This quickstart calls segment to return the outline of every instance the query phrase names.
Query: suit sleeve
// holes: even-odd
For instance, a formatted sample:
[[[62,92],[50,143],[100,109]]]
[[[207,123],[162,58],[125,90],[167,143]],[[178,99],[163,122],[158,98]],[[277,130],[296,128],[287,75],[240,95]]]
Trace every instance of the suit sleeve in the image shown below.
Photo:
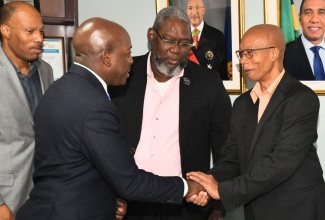
[[[184,189],[184,184],[181,178],[177,177],[162,177],[140,170],[136,165],[133,156],[128,150],[126,143],[122,137],[118,113],[116,108],[112,102],[105,101],[92,108],[84,124],[82,135],[83,152],[93,165],[108,183],[113,190],[121,197],[127,199],[165,203],[173,203],[182,204]]]
[[[311,91],[301,92],[290,98],[290,100],[286,100],[286,104],[281,111],[280,128],[275,138],[271,140],[266,140],[255,147],[257,148],[263,145],[270,145],[270,151],[255,159],[251,167],[244,174],[232,179],[219,183],[219,188],[220,198],[228,212],[239,206],[235,204],[242,205],[262,195],[285,181],[293,175],[304,161],[308,152],[317,138],[317,122],[319,107],[319,102],[317,96]],[[225,150],[225,152],[230,149],[230,151],[235,163],[236,162],[234,150],[236,145],[233,138]],[[234,105],[236,115],[243,114],[242,109],[237,109]],[[210,173],[218,172],[218,169],[226,168],[222,166],[216,167]],[[266,136],[268,131],[264,131]],[[268,129],[272,129],[270,126]]]

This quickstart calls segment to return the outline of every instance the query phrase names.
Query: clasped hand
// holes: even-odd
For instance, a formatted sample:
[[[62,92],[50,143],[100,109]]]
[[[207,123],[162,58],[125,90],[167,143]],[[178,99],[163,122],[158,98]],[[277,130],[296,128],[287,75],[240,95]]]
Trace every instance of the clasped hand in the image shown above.
[[[214,178],[212,175],[201,173],[203,172],[191,172],[187,173],[187,178],[188,188],[189,186],[188,192],[185,197],[187,202],[191,202],[197,205],[203,206],[207,205],[211,197],[214,199],[219,200],[220,198],[218,190],[218,183]]]

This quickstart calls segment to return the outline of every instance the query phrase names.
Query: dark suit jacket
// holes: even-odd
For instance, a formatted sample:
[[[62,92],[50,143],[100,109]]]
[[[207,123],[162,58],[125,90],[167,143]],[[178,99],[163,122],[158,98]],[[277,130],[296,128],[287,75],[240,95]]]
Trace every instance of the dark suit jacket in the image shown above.
[[[291,42],[287,43],[284,57],[284,66],[285,70],[289,73],[295,78],[299,80],[315,80],[315,78],[311,67],[304,47],[300,35],[296,40]]]
[[[210,169],[210,165],[211,150],[215,162],[220,156],[221,148],[225,141],[230,127],[231,105],[230,99],[217,72],[193,63],[189,62],[185,69],[183,77],[181,77],[180,82],[179,125],[179,136],[182,174],[185,178],[187,172],[195,170],[198,171],[206,171]],[[135,152],[141,133],[144,98],[147,82],[147,64],[148,54],[144,56],[135,57],[130,76],[125,86],[116,87],[112,92],[113,101],[117,106],[121,113],[121,121],[123,132],[129,147],[130,151]],[[191,207],[192,211],[199,208],[197,207]]]
[[[231,132],[223,149],[221,158],[209,172],[219,181],[219,191],[221,200],[226,210],[230,211],[242,205],[251,205],[256,219],[266,220],[277,219],[311,219],[318,220],[325,219],[323,208],[325,200],[325,187],[322,170],[314,144],[317,139],[317,122],[319,110],[319,101],[317,95],[309,88],[285,73],[274,93],[259,123],[257,125],[257,111],[254,107],[249,91],[237,98],[234,104],[231,125]],[[245,219],[255,219],[249,214]]]
[[[185,69],[184,74],[180,81],[179,127],[179,132],[181,159],[181,165],[184,178],[187,172],[195,170],[206,171],[210,169],[210,151],[212,148],[213,157],[215,161],[220,157],[221,152],[221,148],[225,141],[228,133],[230,124],[231,106],[230,98],[225,89],[221,80],[216,72],[200,66],[191,62],[189,62]],[[116,87],[112,93],[113,101],[117,106],[121,113],[121,122],[123,131],[130,150],[136,149],[140,138],[142,123],[143,108],[144,98],[147,81],[147,64],[148,54],[144,56],[135,57],[130,76],[125,86]],[[187,79],[190,83],[188,85],[183,81]]]
[[[201,65],[208,67],[208,65],[211,65],[213,69],[218,71],[222,80],[229,80],[227,69],[226,50],[226,44],[225,40],[224,35],[221,31],[215,28],[210,26],[205,22],[203,28],[198,44],[198,48],[192,47],[193,52]],[[206,54],[208,51],[212,51],[214,56],[211,60],[206,59]]]
[[[119,112],[113,103],[109,101],[103,87],[95,76],[83,67],[73,64],[69,72],[51,86],[42,99],[35,113],[35,130],[36,134],[34,186],[29,199],[19,211],[16,220],[32,219],[37,220],[62,220],[85,219],[100,220],[115,219],[116,203],[117,195],[123,198],[164,203],[181,203],[183,199],[184,188],[183,181],[178,177],[165,178],[156,176],[138,169],[132,156],[122,136],[120,127]]]

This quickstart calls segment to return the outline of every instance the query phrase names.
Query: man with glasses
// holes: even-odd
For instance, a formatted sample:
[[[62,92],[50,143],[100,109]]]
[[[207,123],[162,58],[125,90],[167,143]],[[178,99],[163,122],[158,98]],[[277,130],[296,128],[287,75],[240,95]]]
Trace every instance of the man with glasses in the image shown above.
[[[221,147],[225,142],[230,123],[231,107],[230,99],[217,72],[188,61],[188,56],[191,46],[191,35],[189,19],[185,12],[176,7],[168,7],[163,9],[158,13],[152,28],[148,29],[147,36],[151,49],[149,53],[143,56],[135,57],[126,85],[114,88],[110,93],[113,101],[118,107],[121,113],[121,119],[122,129],[129,147],[130,152],[134,155],[138,167],[162,176],[181,176],[185,177],[186,173],[193,170],[206,171],[210,169],[210,164],[211,151],[215,162],[220,157]],[[150,203],[133,202],[128,203],[127,219],[206,219],[210,213],[210,208],[203,209],[197,206],[183,202],[182,206],[175,206]]]
[[[244,72],[250,80],[256,82],[255,87],[240,96],[234,101],[230,134],[223,149],[221,158],[207,174],[196,172],[187,173],[189,177],[204,186],[212,198],[220,199],[226,210],[231,211],[244,205],[245,211],[245,219],[253,220],[276,219],[283,219],[324,220],[325,186],[322,170],[314,144],[317,139],[317,124],[319,109],[319,101],[317,96],[311,89],[289,75],[283,68],[283,61],[285,46],[284,35],[278,26],[262,24],[252,27],[244,35],[240,44],[240,50],[236,52],[240,59]]]
[[[191,25],[191,29],[194,47],[191,50],[189,59],[199,64],[218,71],[222,80],[229,80],[227,69],[226,52],[226,44],[225,40],[224,35],[221,31],[209,25],[203,20],[205,12],[205,8],[203,0],[188,0],[187,5],[187,14],[190,20]]]

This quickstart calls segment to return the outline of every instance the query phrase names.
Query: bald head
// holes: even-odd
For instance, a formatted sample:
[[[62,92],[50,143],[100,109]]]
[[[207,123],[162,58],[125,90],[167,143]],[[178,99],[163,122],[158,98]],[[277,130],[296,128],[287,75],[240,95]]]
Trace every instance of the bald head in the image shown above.
[[[124,28],[118,24],[114,22],[101,18],[92,18],[87,20],[80,25],[75,32],[73,36],[73,45],[76,55],[75,60],[82,64],[86,64],[86,62],[92,60],[98,56],[103,50],[113,51],[123,37],[129,38],[128,34]]]
[[[120,85],[125,84],[131,65],[133,61],[131,55],[131,41],[128,33],[122,26],[114,22],[101,18],[95,17],[87,20],[78,27],[73,36],[73,45],[75,52],[75,61],[87,67],[93,71],[106,82],[107,85]]]
[[[285,49],[285,41],[283,33],[279,27],[274,25],[268,24],[260,24],[262,25],[257,25],[250,28],[244,35],[242,39],[242,41],[249,41],[256,45],[258,45],[258,47],[275,47],[279,49],[279,53],[280,57],[279,58],[283,60],[283,57]]]

